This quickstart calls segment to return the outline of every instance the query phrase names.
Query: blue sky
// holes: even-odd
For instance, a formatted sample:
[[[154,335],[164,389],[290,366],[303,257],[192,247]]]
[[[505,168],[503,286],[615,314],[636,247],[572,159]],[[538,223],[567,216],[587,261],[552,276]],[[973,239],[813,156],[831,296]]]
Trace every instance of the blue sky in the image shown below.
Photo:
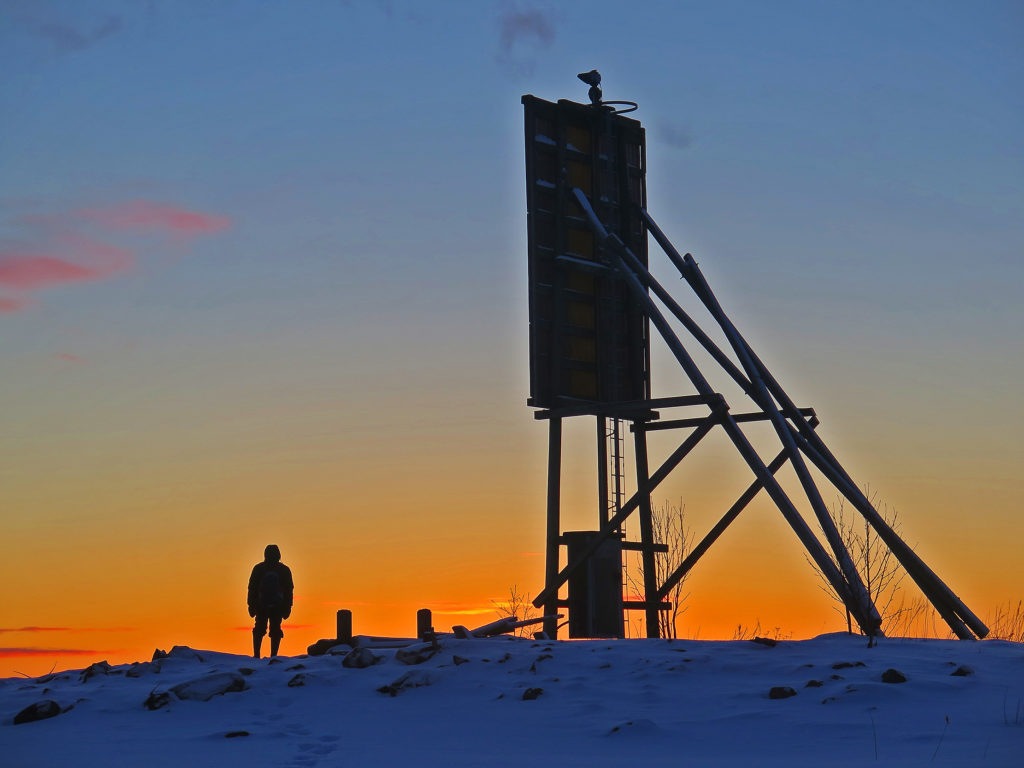
[[[276,510],[299,498],[323,522],[342,501],[406,510],[366,535],[394,535],[417,497],[464,500],[436,512],[446,530],[476,531],[475,547],[540,549],[544,432],[527,410],[526,269],[521,95],[586,100],[577,72],[599,68],[606,98],[635,100],[648,133],[649,209],[681,251],[693,251],[726,308],[800,404],[814,405],[850,470],[903,508],[927,551],[947,552],[965,515],[982,515],[967,537],[973,561],[949,567],[966,574],[979,569],[987,543],[1019,534],[1024,308],[1024,6],[1015,2],[648,2],[152,2],[1,0],[0,16],[0,338],[6,490],[0,500],[26,542],[43,530],[88,539],[93,527],[120,526],[144,509],[215,515],[226,532],[250,518],[272,527]],[[87,271],[25,280],[25,254],[58,258]],[[666,354],[655,351],[656,395],[687,390]],[[1006,554],[997,570],[1009,596],[1020,596],[1024,573]],[[503,522],[484,525],[473,515],[497,496]],[[520,567],[519,583],[541,578],[533,562]],[[234,486],[262,489],[262,495],[232,497]],[[591,485],[567,483],[570,502]]]

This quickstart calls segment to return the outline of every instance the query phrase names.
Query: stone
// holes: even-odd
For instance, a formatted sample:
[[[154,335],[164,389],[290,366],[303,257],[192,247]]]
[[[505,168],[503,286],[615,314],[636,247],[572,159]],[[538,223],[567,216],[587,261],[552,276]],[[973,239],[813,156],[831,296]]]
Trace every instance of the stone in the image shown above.
[[[246,737],[250,735],[249,731],[241,730],[236,731],[230,731],[225,733],[225,738],[231,738]]]
[[[215,696],[231,692],[239,692],[245,690],[246,686],[244,678],[236,673],[225,672],[211,674],[174,686],[169,691],[181,700],[208,701]]]
[[[887,683],[903,683],[907,681],[906,676],[898,670],[890,668],[883,673],[881,677],[882,682]]]
[[[865,663],[858,661],[856,662],[842,662],[836,663],[832,665],[832,669],[837,670],[841,669],[845,669],[857,667],[866,667]]]
[[[30,705],[22,710],[14,716],[13,723],[16,725],[38,721],[54,717],[61,714],[62,710],[59,704],[53,700],[45,699]]]
[[[762,645],[768,647],[777,647],[777,641],[773,639],[764,637],[755,637],[751,639],[751,642]]]
[[[384,658],[375,654],[368,648],[359,648],[353,650],[346,655],[342,661],[342,666],[348,668],[366,668],[374,665],[380,662]]]
[[[298,673],[287,683],[288,687],[301,687],[305,685],[306,680],[306,676],[302,673]]]
[[[814,688],[823,687],[824,684],[823,681],[812,679],[807,682],[805,686],[807,688]]]
[[[349,646],[347,641],[333,638],[319,640],[307,647],[307,653],[311,656],[320,656],[339,646],[343,646],[343,650],[347,652]]]
[[[106,660],[94,663],[80,672],[79,682],[84,682],[98,675],[106,675],[110,674],[112,667]]]
[[[154,689],[143,703],[143,706],[149,710],[154,711],[162,708],[170,703],[170,694],[166,692],[157,693]]]
[[[951,676],[958,676],[963,677],[970,676],[974,674],[974,670],[970,667],[966,665],[960,665],[951,674]]]
[[[471,660],[468,659],[455,654],[452,658],[453,662],[456,666],[467,663]]]
[[[428,643],[397,649],[395,653],[395,658],[400,662],[407,665],[415,665],[423,663],[433,657],[438,651],[437,647]]]
[[[525,690],[522,696],[522,701],[528,701],[535,700],[543,694],[543,689],[539,687],[532,687]]]
[[[178,645],[172,647],[171,651],[166,654],[166,658],[171,658],[193,660],[201,662],[205,661],[202,655],[187,646],[176,646]]]
[[[390,684],[376,688],[377,692],[389,695],[395,697],[400,692],[408,689],[427,686],[433,684],[433,679],[426,671],[420,670],[414,670],[406,673]]]
[[[775,686],[770,689],[769,694],[769,699],[783,699],[795,696],[797,695],[796,690],[789,686]]]
[[[152,661],[156,661],[162,659],[167,658],[168,654],[164,651],[160,649],[155,649],[152,656]]]
[[[159,664],[151,662],[134,662],[125,674],[127,678],[138,678],[145,674],[152,672],[155,673],[159,673],[160,669]]]

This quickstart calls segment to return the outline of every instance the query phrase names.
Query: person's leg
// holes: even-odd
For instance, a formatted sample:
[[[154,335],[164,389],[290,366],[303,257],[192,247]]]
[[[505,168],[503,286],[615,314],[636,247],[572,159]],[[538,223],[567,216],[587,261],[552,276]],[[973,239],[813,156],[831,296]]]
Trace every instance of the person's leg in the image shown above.
[[[283,631],[281,626],[282,618],[278,613],[269,617],[270,624],[271,652],[271,657],[277,657],[281,639],[283,636]]]
[[[254,658],[259,659],[262,640],[267,631],[267,626],[268,620],[266,616],[257,614],[252,632],[253,636],[253,654]]]

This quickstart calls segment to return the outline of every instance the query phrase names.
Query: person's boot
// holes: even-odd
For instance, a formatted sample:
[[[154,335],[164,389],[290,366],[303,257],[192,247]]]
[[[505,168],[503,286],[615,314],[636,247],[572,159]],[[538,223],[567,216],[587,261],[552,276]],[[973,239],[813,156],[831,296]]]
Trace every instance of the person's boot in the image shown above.
[[[281,638],[277,637],[271,637],[270,656],[275,657],[277,656]]]
[[[259,659],[262,641],[262,636],[257,634],[253,633],[253,654],[254,658]]]

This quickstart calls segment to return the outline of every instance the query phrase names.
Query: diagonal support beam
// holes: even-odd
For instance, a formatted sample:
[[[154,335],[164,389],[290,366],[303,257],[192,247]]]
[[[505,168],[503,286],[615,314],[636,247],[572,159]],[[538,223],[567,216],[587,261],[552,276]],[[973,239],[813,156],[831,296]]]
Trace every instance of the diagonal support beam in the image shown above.
[[[654,601],[660,601],[665,599],[678,582],[682,581],[712,545],[765,486],[760,479],[756,479],[744,492],[719,521],[691,551],[666,579],[662,586],[655,592]],[[768,471],[774,475],[788,461],[788,452],[783,449],[768,465]],[[816,427],[818,423],[816,417],[810,419],[812,428]]]
[[[963,639],[973,639],[970,629],[981,638],[989,632],[984,624],[889,526],[849,476],[818,434],[797,417],[799,411],[765,365],[748,345],[748,352],[770,394],[777,400],[783,413],[791,419],[795,425],[789,427],[800,448],[834,485],[869,522],[957,636]],[[647,211],[640,209],[649,231],[684,277],[690,269],[697,267],[691,256],[681,257]],[[749,385],[731,362],[723,367],[749,395]],[[706,335],[694,335],[721,364],[721,350],[711,349],[714,345]]]
[[[608,537],[616,535],[622,524],[639,505],[644,497],[639,489],[599,530],[583,548],[578,557],[558,573],[548,573],[544,589],[533,600],[534,607],[541,607],[547,601],[556,599],[558,590],[575,570],[584,564],[587,560]],[[707,417],[702,425],[693,431],[650,477],[648,485],[648,494],[653,491],[711,430],[720,418],[719,414],[713,413]]]
[[[685,261],[690,270],[683,276],[723,330],[751,382],[755,399],[768,415],[777,435],[790,456],[790,460],[815,515],[848,584],[854,601],[850,608],[852,613],[865,633],[870,636],[880,633],[881,618],[848,551],[795,442],[789,426],[763,380],[758,366],[754,363],[749,345],[724,311],[695,261],[691,258]]]
[[[608,233],[597,217],[585,194],[576,187],[572,193],[586,216],[603,254],[610,258],[621,274],[634,299],[641,305],[699,394],[711,397],[715,394],[644,287],[663,290],[639,260],[616,235]],[[822,573],[842,600],[853,609],[857,607],[845,578],[801,516],[785,492],[767,468],[727,409],[722,418],[722,427],[741,456],[756,476],[764,482],[767,491]],[[871,631],[870,626],[865,626],[866,631]]]

